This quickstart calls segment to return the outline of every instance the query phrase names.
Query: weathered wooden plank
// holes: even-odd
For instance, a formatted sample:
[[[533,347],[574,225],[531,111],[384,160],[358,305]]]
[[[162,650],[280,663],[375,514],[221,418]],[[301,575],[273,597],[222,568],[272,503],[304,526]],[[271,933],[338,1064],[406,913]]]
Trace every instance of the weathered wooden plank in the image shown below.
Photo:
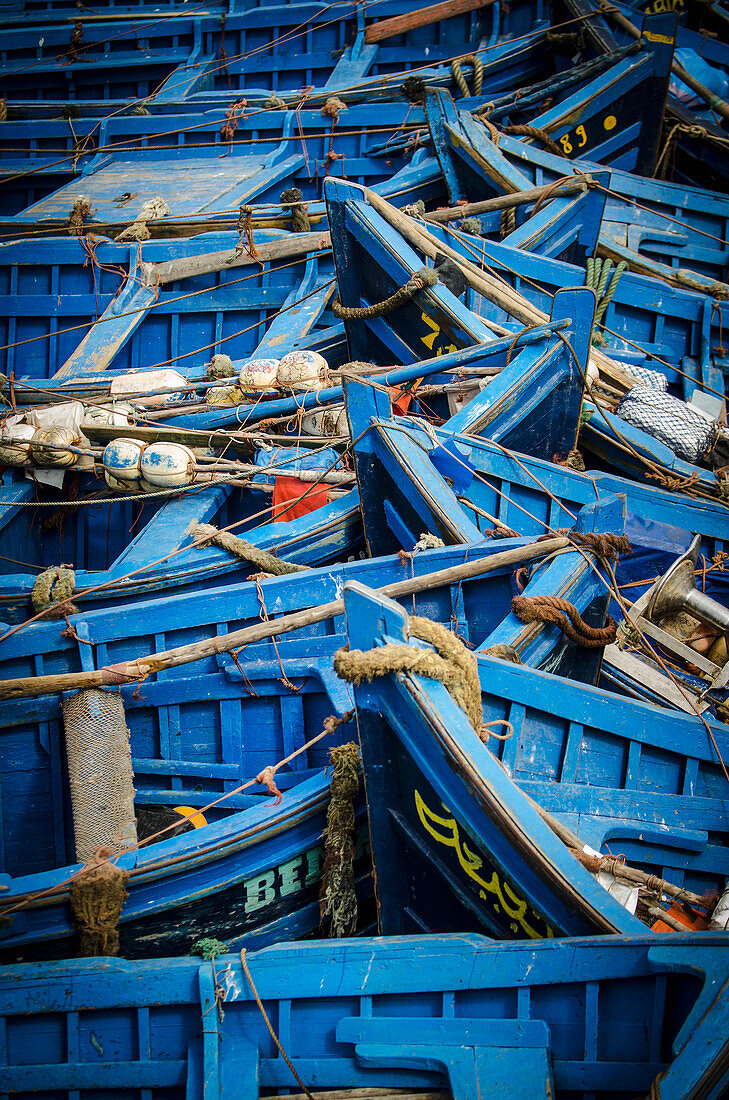
[[[367,28],[365,32],[365,42],[369,44],[381,41],[413,29],[417,29],[448,18],[484,7],[494,2],[494,0],[443,0],[443,2],[432,5],[417,11],[383,20]]]
[[[264,261],[295,258],[306,255],[310,252],[329,248],[331,244],[329,232],[315,232],[294,235],[290,238],[255,244],[257,257],[245,250],[240,251],[229,249],[179,259],[164,261],[153,265],[153,271],[161,285],[191,277],[258,263]]]

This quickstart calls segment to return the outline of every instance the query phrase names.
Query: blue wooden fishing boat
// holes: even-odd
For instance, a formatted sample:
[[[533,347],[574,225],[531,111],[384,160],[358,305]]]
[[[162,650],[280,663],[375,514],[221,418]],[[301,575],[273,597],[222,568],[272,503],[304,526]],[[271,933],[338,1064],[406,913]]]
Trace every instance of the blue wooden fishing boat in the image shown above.
[[[329,713],[341,719],[352,701],[332,670],[332,654],[344,643],[340,594],[348,577],[398,587],[408,604],[449,625],[454,614],[459,630],[477,646],[497,632],[519,647],[523,659],[583,677],[596,674],[594,651],[580,650],[552,624],[501,623],[510,606],[514,565],[544,558],[555,545],[509,541],[360,562],[238,587],[210,590],[201,601],[196,593],[70,617],[67,632],[56,623],[38,624],[7,635],[0,644],[6,679],[0,686],[0,747],[10,783],[3,782],[3,817],[9,828],[3,846],[2,909],[13,921],[0,927],[0,948],[8,959],[69,952],[74,926],[69,904],[69,880],[101,835],[118,835],[116,803],[102,814],[102,833],[90,831],[81,807],[89,809],[100,781],[98,767],[92,788],[75,786],[69,803],[65,758],[78,760],[73,744],[77,710],[87,727],[100,707],[105,715],[106,740],[121,723],[129,732],[138,838],[155,831],[144,824],[149,815],[203,814],[193,830],[121,853],[120,866],[130,873],[120,927],[123,951],[135,955],[186,950],[196,936],[214,934],[233,944],[252,934],[258,943],[315,931],[319,857],[316,853],[330,785],[323,771],[328,747],[352,736],[346,724],[321,741],[317,737]],[[591,568],[592,554],[572,549],[536,570],[524,592],[556,594],[571,599],[594,626],[602,624],[606,600],[603,585]],[[161,667],[135,683],[105,693],[106,668],[134,661],[159,648],[187,652],[187,663]],[[292,860],[308,860],[307,885],[270,891]],[[617,524],[614,506],[587,511],[581,529]],[[266,793],[264,770],[302,750],[274,776],[283,799],[276,802]],[[21,753],[28,783],[19,785],[12,760]],[[131,680],[126,674],[111,673],[116,683]]]
[[[500,938],[549,937],[581,932],[632,931],[643,920],[651,925],[660,914],[663,891],[688,900],[691,881],[699,887],[690,899],[701,906],[707,886],[723,892],[729,854],[726,835],[709,837],[711,823],[724,818],[725,794],[722,748],[705,736],[689,789],[684,784],[684,760],[673,756],[666,736],[674,720],[682,731],[672,745],[682,755],[689,727],[697,730],[698,718],[675,714],[664,726],[664,712],[634,703],[616,709],[615,698],[586,687],[582,699],[566,698],[582,687],[485,656],[476,662],[391,601],[352,581],[344,587],[349,647],[335,656],[335,671],[354,684],[365,774],[380,928],[385,934],[452,931],[455,927],[487,932]],[[624,879],[639,891],[615,906],[619,893],[608,878],[601,892],[592,874],[616,866],[585,846],[584,828],[604,849],[618,843],[660,877],[672,865],[683,881],[665,887],[640,876]],[[704,828],[703,841],[677,858],[673,846],[685,824],[684,841],[694,827]],[[633,761],[628,779],[622,771],[626,758]]]
[[[363,165],[351,161],[364,159],[387,161],[369,184],[380,182],[393,174],[383,169],[404,166],[417,144],[423,109],[405,101],[337,107],[334,96],[312,109],[302,104],[293,117],[286,110],[248,108],[239,101],[225,110],[205,111],[203,121],[192,115],[108,118],[99,123],[96,153],[83,169],[83,176],[6,222],[16,231],[65,222],[75,200],[88,193],[100,223],[110,222],[119,209],[111,204],[117,195],[131,195],[127,211],[136,215],[143,202],[157,196],[180,203],[180,183],[173,169],[182,157],[188,170],[205,174],[172,215],[219,212],[255,199],[273,200],[272,182],[303,188],[305,198],[312,198],[311,178],[337,172],[364,182]],[[632,59],[633,46],[574,68],[555,82],[554,78],[495,100],[495,110],[518,122],[526,112],[530,124],[557,134],[571,118],[579,117],[587,127],[594,116],[642,99],[654,108],[631,127],[631,142],[650,163],[655,158],[656,130],[662,108],[671,50],[663,41],[661,17],[657,17],[656,42],[637,60]],[[10,185],[23,170],[22,151],[32,158],[35,172],[52,167],[58,175],[58,155],[38,158],[31,131],[23,132],[24,123],[12,123],[17,129],[19,147],[11,146],[16,172],[7,178]],[[528,104],[542,102],[547,94],[559,102],[549,113],[535,116]],[[612,163],[610,142],[594,152]],[[223,147],[213,155],[227,163],[211,165],[211,145]],[[368,137],[389,134],[375,146]],[[301,142],[301,160],[293,152]],[[77,160],[75,151],[65,156]],[[298,133],[291,132],[295,120]]]
[[[365,532],[371,552],[380,553],[413,546],[407,534],[426,528],[448,543],[473,542],[495,527],[536,535],[564,526],[577,507],[613,493],[624,494],[627,504],[629,534],[632,540],[650,544],[652,527],[658,525],[701,534],[708,558],[722,551],[729,536],[729,513],[721,502],[679,494],[600,471],[584,471],[510,451],[486,439],[433,426],[427,432],[414,421],[391,418],[389,395],[352,381],[346,391],[348,410],[355,446],[355,470],[362,470],[360,492]],[[450,465],[446,467],[439,456],[445,450],[451,457]],[[653,532],[658,543],[664,537],[658,530]]]
[[[283,418],[280,434],[271,440],[285,445],[279,452],[260,450],[269,437],[251,430],[241,435],[131,426],[81,425],[79,430],[113,448],[113,440],[166,441],[214,451],[228,467],[219,471],[211,456],[189,485],[145,494],[140,486],[130,495],[98,490],[98,476],[110,473],[106,453],[90,467],[56,471],[61,482],[49,488],[22,477],[22,467],[0,493],[0,548],[3,576],[0,582],[0,607],[7,622],[21,621],[47,604],[39,595],[51,574],[37,569],[54,569],[58,561],[73,561],[76,570],[73,582],[78,599],[84,606],[143,598],[156,588],[168,590],[216,584],[222,574],[234,572],[237,580],[263,565],[256,551],[268,551],[288,562],[310,565],[345,559],[357,551],[360,539],[359,500],[344,472],[334,469],[341,456],[325,436],[310,439],[306,459],[307,436],[284,434],[287,423],[308,405],[316,410],[343,397],[341,386],[265,401],[258,394],[252,404],[184,415],[186,406],[162,405],[158,415],[198,429],[265,419],[270,425],[272,412]],[[488,393],[475,398],[465,413],[470,431],[488,431],[493,439],[550,456],[575,446],[582,392],[580,361],[585,361],[593,298],[588,290],[582,296],[564,292],[555,299],[552,323],[529,333],[378,374],[378,385],[400,385],[412,412],[446,420],[450,402],[468,401],[473,387],[489,379]],[[94,394],[105,372],[84,373],[89,364],[100,365],[92,331],[67,364],[48,385],[19,384],[15,392],[24,401]],[[281,514],[276,498],[277,476],[294,474],[305,465],[311,477],[339,478],[322,500],[320,487],[307,516]],[[249,545],[240,548],[244,561],[216,547],[198,548],[189,532],[192,524],[210,523],[244,536]],[[278,319],[263,338],[267,348],[290,346],[313,317]],[[273,505],[263,496],[252,466],[241,469],[229,461],[231,445],[270,470]],[[128,318],[112,315],[99,334],[105,356],[114,351],[114,323],[119,330],[117,349],[128,334]],[[84,503],[73,516],[64,513],[70,497]],[[8,455],[15,427],[2,437]],[[324,306],[332,290],[325,284],[319,302]],[[138,410],[143,420],[153,414],[146,405]],[[306,500],[307,485],[299,486],[299,496]],[[423,396],[413,387],[424,381]],[[144,326],[135,338],[141,343]]]
[[[657,1080],[663,1100],[719,1100],[726,1087],[726,935],[708,934],[676,937],[639,936],[495,944],[480,935],[422,936],[278,945],[250,955],[223,955],[206,962],[190,958],[132,963],[111,959],[11,966],[0,970],[0,1006],[8,1033],[7,1055],[0,1074],[2,1088],[21,1097],[49,1089],[62,1098],[91,1089],[102,1100],[144,1088],[154,1100],[164,1094],[256,1100],[262,1090],[276,1094],[289,1089],[400,1088],[417,1097],[419,1090],[445,1089],[456,1100],[503,1092],[505,1079],[515,1100],[541,1095],[584,1100],[598,1092],[613,1100],[648,1094]],[[284,1051],[274,1047],[266,1019]]]
[[[269,204],[269,214],[278,210],[282,190],[298,186],[306,200],[320,196],[323,176],[337,173],[373,185],[384,184],[404,193],[403,202],[442,194],[442,182],[436,165],[425,180],[418,172],[420,158],[412,148],[376,156],[370,151],[376,142],[379,149],[403,132],[414,135],[423,124],[422,109],[405,101],[378,104],[375,108],[355,104],[333,115],[322,112],[325,105],[293,112],[260,108],[171,115],[113,116],[99,121],[95,144],[72,182],[2,222],[3,232],[19,237],[26,230],[66,230],[70,210],[80,197],[90,198],[91,207],[83,227],[98,233],[120,230],[134,222],[147,202],[160,197],[169,205],[171,219],[181,219],[190,233],[221,219],[226,226],[236,225],[240,206],[254,201]],[[18,133],[3,182],[15,193],[21,181],[34,190],[36,178],[48,169],[57,178],[63,159],[73,168],[76,151],[35,150],[35,123],[8,123]],[[405,176],[395,178],[401,168],[407,169]]]
[[[8,27],[0,54],[0,92],[21,114],[30,114],[32,102],[60,104],[69,101],[121,110],[135,102],[160,106],[188,101],[190,107],[227,107],[244,97],[251,103],[286,96],[293,106],[307,98],[305,89],[339,91],[387,81],[401,85],[411,70],[429,80],[444,68],[441,78],[460,95],[451,67],[452,59],[478,51],[478,92],[485,78],[487,95],[517,86],[553,69],[543,41],[549,26],[539,4],[517,6],[518,19],[496,6],[460,5],[450,11],[441,5],[417,6],[410,0],[382,0],[365,11],[350,3],[283,3],[251,6],[219,13],[206,10],[206,5],[145,18],[140,25],[110,15],[88,21],[80,11],[73,24],[24,21],[24,25]],[[536,31],[536,43],[513,45],[502,40],[526,31]]]
[[[366,346],[381,349],[391,329],[390,345],[404,338],[410,348],[425,345],[436,351],[487,342],[516,328],[513,321],[534,325],[553,307],[555,291],[588,278],[578,266],[537,253],[561,247],[567,254],[590,248],[591,229],[600,224],[594,210],[595,197],[589,194],[568,200],[553,217],[548,207],[531,223],[524,223],[512,236],[499,243],[433,224],[426,234],[373,195],[369,200],[353,186],[333,181],[327,184],[327,196],[342,303],[351,308],[345,320],[351,353],[360,358]],[[642,379],[641,368],[660,368],[645,377],[659,388],[669,387],[688,400],[698,388],[724,395],[724,361],[711,337],[719,338],[721,311],[706,296],[665,286],[648,277],[618,270],[597,311],[603,331],[609,334],[599,356],[592,350],[593,383],[607,382],[614,392],[587,407],[590,417],[584,431],[584,442],[615,470],[679,488],[695,485],[707,499],[721,494],[721,484],[707,460],[720,432],[698,414],[694,446],[680,447],[682,421],[666,411],[672,428],[657,439],[613,415],[620,398]],[[387,326],[370,314],[397,288],[406,285],[422,263],[417,249],[437,259],[440,249],[469,265],[459,287],[464,303],[446,286],[428,287],[387,316]],[[453,429],[472,432],[467,412]],[[531,445],[514,440],[516,449],[531,451]],[[400,235],[399,228],[411,235],[414,247]],[[537,254],[516,246],[526,243],[536,247]],[[586,349],[579,369],[586,375]],[[682,417],[686,406],[675,405]]]
[[[657,272],[657,265],[669,266],[676,272],[688,268],[699,281],[705,276],[707,285],[713,280],[727,281],[726,239],[729,222],[729,204],[724,196],[694,187],[647,179],[612,164],[599,243],[612,254],[619,249],[615,259],[628,258],[632,270],[641,260],[648,263],[650,271]],[[442,166],[452,201],[466,199],[473,202],[554,182],[565,176],[565,159],[544,150],[528,138],[520,139],[500,131],[496,145],[475,118],[465,111],[456,111],[447,96],[436,93],[428,96],[426,107],[434,150]],[[529,207],[515,207],[515,226],[519,227],[529,212]],[[598,166],[587,158],[581,158],[581,168],[592,176]]]
[[[718,190],[726,191],[726,162],[727,74],[729,70],[729,50],[727,46],[727,19],[716,18],[721,9],[717,6],[706,10],[719,41],[707,47],[711,40],[706,33],[697,34],[684,27],[679,29],[673,67],[673,77],[669,87],[662,147],[655,174],[659,177],[708,186]],[[631,39],[640,33],[619,8],[604,15],[616,35],[611,41]]]

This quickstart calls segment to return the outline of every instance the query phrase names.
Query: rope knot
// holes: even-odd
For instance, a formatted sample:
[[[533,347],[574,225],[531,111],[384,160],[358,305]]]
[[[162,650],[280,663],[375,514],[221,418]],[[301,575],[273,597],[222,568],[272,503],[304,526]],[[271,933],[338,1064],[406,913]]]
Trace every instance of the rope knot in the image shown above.
[[[304,205],[302,191],[298,188],[295,187],[284,190],[281,194],[280,199],[282,206],[289,206],[291,211],[292,227],[293,232],[308,232],[311,228],[311,223],[307,212],[308,208]]]
[[[407,100],[416,105],[424,102],[426,94],[426,86],[425,82],[421,77],[413,76],[408,76],[403,83],[403,95]]]
[[[235,133],[237,131],[239,121],[245,117],[245,110],[247,106],[247,99],[241,98],[226,109],[226,117],[220,132],[222,142],[226,144],[231,144]]]
[[[332,118],[333,125],[337,124],[339,120],[340,111],[347,109],[346,103],[337,97],[329,97],[322,108],[321,111],[322,116]]]
[[[268,793],[275,796],[275,805],[280,805],[283,796],[282,793],[277,787],[275,780],[275,767],[270,765],[262,770],[256,777],[256,783],[265,785]]]

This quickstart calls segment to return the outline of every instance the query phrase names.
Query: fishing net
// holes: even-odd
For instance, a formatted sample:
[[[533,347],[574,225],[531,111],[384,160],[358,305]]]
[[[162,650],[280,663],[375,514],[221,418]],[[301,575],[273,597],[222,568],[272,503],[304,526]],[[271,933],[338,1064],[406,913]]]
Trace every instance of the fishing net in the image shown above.
[[[646,386],[633,386],[622,400],[617,410],[617,415],[665,444],[679,457],[695,464],[708,450],[715,432],[712,424],[682,401],[654,388]]]
[[[63,702],[63,719],[68,761],[69,778],[77,861],[86,863],[100,847],[110,847],[114,852],[130,847],[137,842],[134,802],[133,772],[127,728],[122,700],[118,694],[91,689],[78,692]]]

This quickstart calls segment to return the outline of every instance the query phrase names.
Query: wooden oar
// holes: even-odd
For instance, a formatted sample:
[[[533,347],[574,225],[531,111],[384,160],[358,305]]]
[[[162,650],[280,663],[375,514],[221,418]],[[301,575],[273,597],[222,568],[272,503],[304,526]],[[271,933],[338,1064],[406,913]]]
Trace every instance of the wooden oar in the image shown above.
[[[139,681],[156,672],[197,661],[332,618],[344,613],[344,600],[337,600],[284,615],[273,621],[262,622],[225,634],[87,672],[68,673],[11,679],[0,682],[0,700],[27,698],[70,690],[116,686]],[[499,569],[549,555],[569,545],[569,539],[558,537],[517,547],[491,556],[387,585],[377,590],[383,595],[394,598],[410,595],[436,587],[447,585],[493,572]]]

